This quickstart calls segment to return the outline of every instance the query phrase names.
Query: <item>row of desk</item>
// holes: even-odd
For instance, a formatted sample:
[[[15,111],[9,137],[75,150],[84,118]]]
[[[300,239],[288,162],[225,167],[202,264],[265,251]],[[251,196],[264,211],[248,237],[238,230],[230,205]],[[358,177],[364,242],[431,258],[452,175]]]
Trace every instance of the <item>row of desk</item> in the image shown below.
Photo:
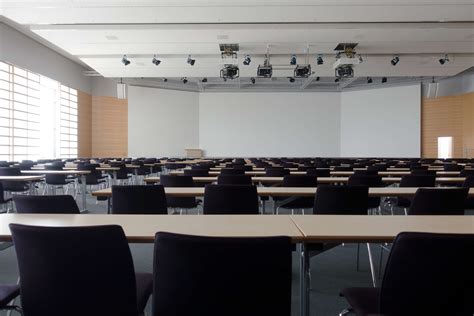
[[[309,254],[307,250],[307,244],[313,242],[325,242],[352,243],[366,242],[370,243],[391,242],[399,233],[408,231],[417,232],[474,234],[474,216],[364,216],[346,215],[342,216],[332,215],[270,215],[266,216],[244,215],[196,215],[180,216],[158,215],[73,215],[1,214],[0,219],[0,241],[11,242],[11,233],[8,226],[11,223],[30,225],[70,227],[74,226],[121,225],[129,242],[148,243],[153,243],[156,232],[169,232],[193,235],[221,237],[248,237],[289,236],[298,246],[300,254],[300,315],[309,316]]]
[[[409,171],[403,171],[395,170],[393,171],[379,171],[377,175],[384,176],[400,176],[413,174]],[[330,176],[348,176],[353,175],[356,171],[330,171]],[[461,171],[437,171],[436,174],[438,176],[459,176]],[[263,176],[267,173],[264,171],[245,171],[245,175],[258,176]],[[301,175],[307,174],[307,171],[290,171],[290,174]],[[173,175],[184,175],[183,169],[178,171],[171,171],[170,174]],[[221,171],[209,171],[209,175],[214,175],[216,176],[221,174]]]

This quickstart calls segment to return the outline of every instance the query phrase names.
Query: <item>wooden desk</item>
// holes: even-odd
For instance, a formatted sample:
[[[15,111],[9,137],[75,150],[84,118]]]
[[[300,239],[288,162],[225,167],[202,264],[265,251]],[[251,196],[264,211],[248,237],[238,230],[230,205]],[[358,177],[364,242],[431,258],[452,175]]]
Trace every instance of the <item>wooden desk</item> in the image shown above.
[[[301,241],[303,236],[290,217],[285,215],[279,216],[235,215],[188,215],[184,216],[166,215],[108,215],[86,214],[77,215],[65,214],[0,214],[0,241],[11,241],[11,233],[7,224],[13,223],[43,226],[73,226],[118,225],[122,226],[129,242],[154,243],[155,233],[160,231],[194,235],[228,237],[255,237],[278,236],[289,236],[296,242]]]
[[[38,174],[45,175],[49,174],[64,175],[77,175],[81,176],[81,186],[82,196],[81,194],[82,202],[82,210],[80,211],[87,211],[86,198],[86,175],[90,173],[90,171],[88,170],[22,170],[21,173],[28,174]]]

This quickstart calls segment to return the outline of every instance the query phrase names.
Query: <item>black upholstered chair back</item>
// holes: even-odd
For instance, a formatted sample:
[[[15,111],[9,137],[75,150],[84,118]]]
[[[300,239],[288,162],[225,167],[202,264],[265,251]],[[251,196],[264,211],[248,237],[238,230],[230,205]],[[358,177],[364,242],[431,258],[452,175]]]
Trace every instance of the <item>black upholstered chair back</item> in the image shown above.
[[[461,171],[460,174],[461,177],[467,177],[474,176],[474,169],[469,169],[467,170],[465,169]]]
[[[245,174],[245,170],[242,168],[222,168],[220,174],[225,175],[243,175]]]
[[[316,193],[313,211],[314,214],[336,214],[359,215],[366,215],[368,206],[368,187],[364,186],[339,186],[326,185],[322,186],[319,186]]]
[[[195,185],[192,176],[186,175],[182,176],[170,175],[160,175],[160,184],[166,187],[194,187]],[[197,206],[196,199],[193,197],[173,197],[167,196],[166,199],[168,207],[177,208],[193,208]]]
[[[435,186],[436,176],[430,175],[421,175],[409,174],[411,175],[406,175],[402,176],[400,184],[400,187],[433,187]]]
[[[206,185],[205,189],[203,213],[206,214],[259,214],[257,187],[256,186],[240,185]]]
[[[154,290],[152,316],[168,315],[179,316],[198,315],[196,316],[252,315],[291,316],[291,260],[292,245],[289,237],[236,238],[199,237],[159,232],[156,236],[154,260]],[[268,265],[262,265],[263,262],[272,262]]]
[[[285,187],[316,187],[317,185],[317,177],[309,175],[296,175],[292,174],[294,175],[286,175],[283,177],[282,186]]]
[[[222,174],[217,177],[217,184],[221,185],[252,185],[252,177],[248,175],[230,175]]]
[[[112,214],[167,214],[167,206],[165,193],[162,185],[127,185],[123,186],[115,185],[112,188]]]
[[[319,169],[311,168],[307,170],[306,169],[306,174],[311,176],[320,177],[330,177],[330,169]]]
[[[387,315],[472,315],[474,311],[474,274],[472,270],[474,259],[472,252],[474,248],[474,235],[450,234],[438,234],[405,232],[398,235],[392,248],[386,267],[380,293],[380,314]]]
[[[131,253],[122,228],[117,226],[71,227],[41,227],[10,224],[18,261],[21,292],[21,298],[24,315],[33,316],[84,316],[114,315],[137,316],[137,300],[135,274]]]
[[[375,175],[365,174],[353,174],[355,175],[350,176],[348,180],[348,185],[353,186],[360,186],[377,187],[381,187],[383,186],[382,177],[376,174]]]
[[[437,189],[433,188],[419,188],[415,195],[408,211],[408,215],[463,215],[465,210],[465,203],[469,188],[441,188]]]
[[[198,177],[209,177],[209,171],[205,169],[184,169],[184,174],[185,176]]]
[[[72,195],[15,195],[13,198],[17,213],[27,213],[50,214],[79,214],[80,212],[76,202]]]
[[[412,170],[411,173],[413,175],[424,175],[435,176],[436,178],[437,172],[436,170],[430,170],[418,169],[414,169],[416,170]]]
[[[378,170],[372,170],[366,169],[364,170],[354,170],[354,174],[352,175],[363,176],[377,176],[378,174]]]

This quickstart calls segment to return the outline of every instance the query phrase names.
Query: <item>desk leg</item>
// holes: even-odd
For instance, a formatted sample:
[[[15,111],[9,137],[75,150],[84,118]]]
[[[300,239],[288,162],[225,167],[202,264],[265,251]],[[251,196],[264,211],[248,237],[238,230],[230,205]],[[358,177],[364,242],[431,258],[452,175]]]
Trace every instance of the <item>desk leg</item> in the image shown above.
[[[305,243],[301,241],[298,245],[300,257],[300,316],[309,316],[309,288],[308,284],[309,268],[309,255]]]
[[[377,286],[376,281],[375,270],[373,260],[372,251],[371,253],[370,243],[367,243],[367,247],[369,260],[370,267],[373,284],[374,288],[375,287]]]
[[[107,200],[107,214],[111,214],[111,197],[108,197]]]
[[[113,176],[112,185],[116,185],[117,183],[117,171],[115,170],[113,170]]]
[[[85,212],[87,211],[86,202],[86,195],[87,191],[86,182],[86,175],[82,173],[81,178],[82,203],[82,208],[81,212]]]

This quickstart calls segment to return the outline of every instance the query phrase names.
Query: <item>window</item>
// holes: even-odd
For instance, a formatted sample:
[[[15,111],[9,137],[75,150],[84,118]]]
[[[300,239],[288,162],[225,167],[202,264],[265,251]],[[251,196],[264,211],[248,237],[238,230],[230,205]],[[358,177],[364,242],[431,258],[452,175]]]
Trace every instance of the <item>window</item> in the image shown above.
[[[443,159],[447,159],[452,158],[453,154],[453,138],[451,137],[438,137],[438,158]]]
[[[56,81],[15,66],[0,61],[0,160],[17,161],[29,159],[33,160],[41,158],[64,157],[77,157],[77,91],[61,85]]]

